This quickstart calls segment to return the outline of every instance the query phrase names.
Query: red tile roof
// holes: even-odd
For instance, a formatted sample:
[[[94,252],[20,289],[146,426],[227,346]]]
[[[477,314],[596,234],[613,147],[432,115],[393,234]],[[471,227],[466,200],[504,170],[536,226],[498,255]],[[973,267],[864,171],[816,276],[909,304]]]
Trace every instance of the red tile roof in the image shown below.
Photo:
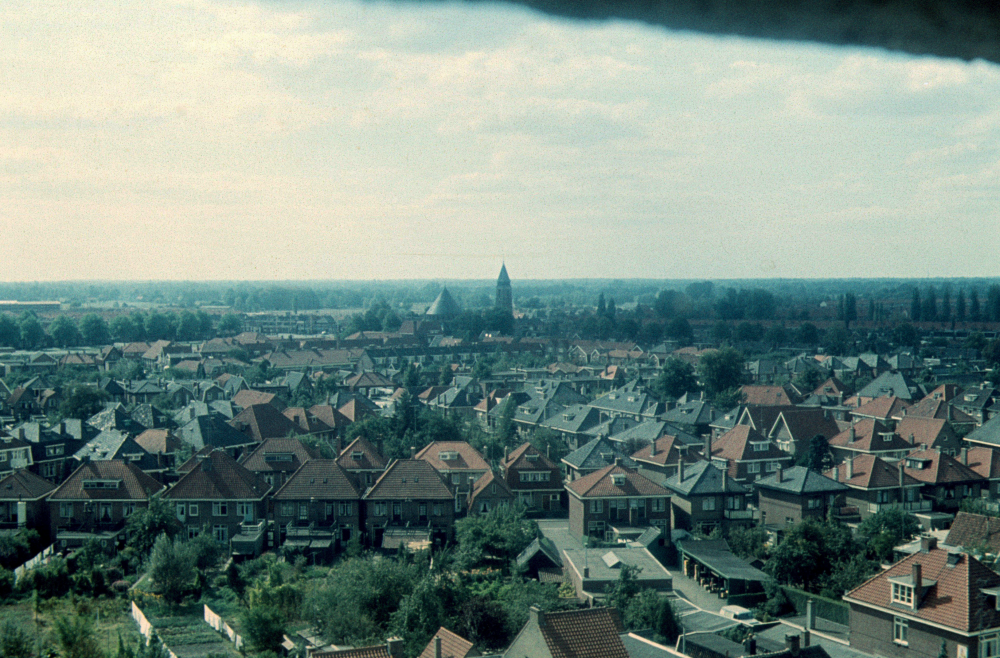
[[[384,644],[372,646],[340,650],[336,651],[314,652],[311,654],[312,658],[391,658],[387,646]]]
[[[342,450],[337,460],[338,464],[346,470],[382,470],[387,466],[387,461],[369,441],[363,437],[358,437]],[[355,457],[357,453],[361,454]]]
[[[350,424],[350,420],[331,405],[316,405],[309,408],[308,412],[323,423],[332,428],[341,427]]]
[[[553,658],[628,658],[628,654],[620,638],[623,628],[618,611],[612,608],[593,608],[573,611],[539,613],[539,629]]]
[[[441,658],[465,658],[471,654],[478,655],[473,650],[474,644],[442,626],[435,634],[418,658],[435,658],[436,656],[434,645],[436,637],[441,639]]]
[[[44,497],[57,488],[54,484],[25,469],[14,470],[0,481],[0,500],[34,500]]]
[[[912,617],[965,632],[973,632],[1000,627],[1000,611],[990,604],[981,589],[1000,586],[1000,576],[967,554],[957,554],[957,564],[949,565],[949,551],[934,548],[927,552],[919,552],[907,557],[846,594],[843,598],[849,603],[860,603],[880,608],[892,614],[903,612]],[[922,580],[936,581],[926,593],[914,612],[891,603],[891,587],[890,578],[911,576],[913,564],[921,564]]]
[[[849,486],[862,489],[874,489],[898,487],[900,483],[899,471],[898,467],[891,465],[871,453],[861,453],[852,460],[852,477],[847,479],[847,462],[842,463],[836,467],[824,473],[828,477]],[[903,486],[914,486],[922,484],[906,473],[904,468],[903,481]]]
[[[789,453],[783,451],[772,441],[759,432],[746,425],[737,425],[732,429],[716,438],[712,443],[712,457],[735,462],[750,460],[757,460],[790,458]],[[753,444],[768,443],[767,449],[760,451],[754,449]]]
[[[297,425],[305,434],[313,434],[332,431],[333,427],[320,419],[309,411],[302,407],[289,407],[281,411],[283,415]]]
[[[656,453],[651,455],[653,445],[648,445],[640,449],[631,455],[632,459],[661,465],[676,464],[681,453],[676,446],[685,444],[678,441],[675,436],[665,435],[655,440]],[[684,462],[693,463],[702,459],[700,455],[693,450],[684,450]]]
[[[740,389],[744,396],[744,403],[748,406],[790,406],[795,404],[799,401],[797,396],[789,390],[781,386],[744,385]]]
[[[940,419],[962,424],[971,424],[976,423],[976,419],[943,400],[927,397],[914,405],[903,409],[902,418],[919,417]]]
[[[294,438],[270,438],[262,442],[251,452],[243,456],[239,461],[242,466],[255,473],[280,472],[292,472],[298,469],[301,465],[318,456],[298,439]]]
[[[169,429],[147,429],[135,438],[135,442],[149,453],[154,455],[159,453],[168,454],[172,454],[178,450],[183,446],[183,442],[174,436]]]
[[[429,443],[415,455],[416,458],[427,462],[440,472],[445,472],[469,470],[474,471],[484,471],[489,470],[489,465],[478,451],[466,442],[458,442],[443,441]],[[442,459],[442,453],[455,453],[455,458],[446,460]]]
[[[882,420],[887,420],[896,417],[902,416],[903,410],[910,406],[910,403],[900,398],[893,396],[885,396],[875,398],[850,412],[852,416],[859,417],[875,418]]]
[[[947,545],[969,548],[978,547],[984,544],[990,548],[990,552],[996,553],[1000,552],[1000,519],[988,516],[959,511],[952,523],[945,541]]]
[[[301,500],[314,498],[318,500],[360,500],[360,494],[354,486],[346,472],[334,460],[314,459],[302,465],[273,496],[275,500]]]
[[[936,450],[929,449],[911,453],[903,460],[905,473],[926,484],[943,484],[966,483],[984,481],[983,477],[951,456],[941,453]]]
[[[955,438],[954,432],[948,424],[946,420],[933,418],[912,417],[907,414],[897,422],[895,433],[911,445],[917,446],[934,447],[940,442]]]
[[[233,397],[232,402],[236,405],[245,409],[253,405],[270,404],[277,398],[274,394],[250,389],[242,389]]]
[[[164,494],[165,498],[183,500],[261,500],[271,488],[264,480],[239,464],[223,450],[213,450],[195,461],[194,466]]]
[[[246,408],[228,422],[229,425],[245,434],[253,440],[259,442],[269,438],[287,437],[291,434],[302,434],[302,430],[292,421],[286,417],[276,408],[268,404],[254,404]]]
[[[1000,479],[1000,452],[988,447],[976,447],[968,449],[966,459],[969,467],[974,471],[983,477],[989,479]]]
[[[150,496],[162,491],[165,487],[133,464],[117,460],[91,461],[82,465],[50,495],[49,500],[147,500]],[[93,480],[119,481],[118,488],[84,488],[84,482]]]
[[[566,484],[566,488],[579,497],[624,497],[647,496],[668,496],[669,492],[665,489],[634,470],[614,464]],[[614,475],[620,476],[621,484],[616,483]]]
[[[829,446],[844,448],[861,452],[897,452],[911,449],[914,447],[893,432],[889,437],[890,430],[885,424],[873,419],[866,419],[860,421],[829,440]],[[850,441],[852,429],[854,433],[854,442]]]

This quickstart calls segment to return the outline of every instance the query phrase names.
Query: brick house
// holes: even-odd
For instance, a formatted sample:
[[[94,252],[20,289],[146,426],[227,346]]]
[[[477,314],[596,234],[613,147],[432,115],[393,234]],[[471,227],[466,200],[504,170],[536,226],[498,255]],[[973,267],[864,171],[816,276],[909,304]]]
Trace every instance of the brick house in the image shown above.
[[[931,511],[931,502],[920,498],[920,490],[922,483],[905,473],[902,462],[898,466],[893,466],[872,454],[860,454],[856,457],[845,461],[824,474],[848,487],[845,497],[845,509],[836,514],[846,519],[858,517],[864,519],[886,508],[899,508],[909,512]]]
[[[804,466],[796,466],[788,469],[780,468],[772,475],[758,480],[755,484],[762,523],[781,524],[794,524],[806,519],[824,520],[830,510],[841,507],[848,487]]]
[[[453,533],[455,516],[454,509],[454,496],[443,476],[426,461],[414,459],[399,459],[393,461],[363,496],[365,524],[368,536],[373,546],[382,547],[387,534],[398,529],[408,529],[419,530],[422,539],[428,541],[449,539]]]
[[[348,473],[333,460],[325,459],[312,459],[299,467],[273,496],[274,520],[282,540],[313,542],[330,542],[329,548],[334,548],[351,540],[361,532],[361,496]]]
[[[103,461],[91,461],[81,464],[49,497],[50,536],[56,540],[60,549],[78,547],[92,539],[97,539],[105,546],[111,546],[120,538],[127,517],[140,508],[146,507],[150,498],[161,493],[165,486],[140,470],[134,463],[117,460]]]
[[[938,549],[933,538],[923,538],[920,551],[905,558],[843,596],[850,608],[850,646],[860,651],[889,658],[937,658],[942,655],[951,658],[992,658],[1000,654],[1000,576],[968,554]]]
[[[623,527],[634,528],[656,526],[662,530],[670,528],[670,494],[666,489],[640,474],[637,470],[628,468],[617,463],[564,485],[569,495],[569,531],[579,538],[590,536],[604,537],[606,531]]]
[[[762,477],[773,473],[781,466],[788,467],[792,466],[792,456],[780,449],[777,444],[756,430],[746,425],[738,425],[711,441],[711,460],[725,462],[730,478],[740,482],[751,483]]]
[[[744,526],[753,523],[753,511],[746,508],[749,488],[729,477],[728,470],[715,463],[701,461],[689,466],[682,461],[676,475],[666,479],[664,485],[671,495],[673,528],[700,532],[707,535],[720,526],[724,532],[734,525]]]
[[[52,483],[25,469],[19,469],[0,479],[0,529],[7,530],[11,529],[32,528],[37,530],[47,545],[50,531],[48,496],[57,488]]]
[[[179,469],[185,473],[164,496],[174,507],[177,518],[184,527],[187,538],[194,538],[206,528],[217,542],[232,545],[237,536],[249,532],[255,536],[259,526],[267,517],[266,497],[272,489],[264,480],[238,463],[223,450],[202,450]]]
[[[491,510],[501,506],[512,504],[516,500],[516,496],[506,484],[502,478],[498,476],[491,470],[477,480],[474,484],[467,503],[468,513],[472,514],[487,513]]]
[[[507,455],[501,464],[501,477],[520,503],[533,510],[538,510],[544,513],[558,513],[565,509],[562,501],[564,494],[561,472],[559,466],[531,444],[526,442]]]
[[[631,459],[638,465],[639,472],[655,482],[662,483],[666,478],[677,474],[678,461],[682,459],[689,465],[704,460],[696,448],[678,440],[676,436],[666,435],[658,438],[651,442],[631,455]]]
[[[981,498],[981,490],[990,488],[988,480],[955,458],[936,450],[930,449],[911,453],[903,461],[905,473],[923,484],[920,491],[923,499],[931,502],[933,510],[952,513],[957,512],[963,499],[968,498]]]
[[[464,513],[469,495],[475,482],[490,471],[490,466],[479,452],[465,441],[434,441],[416,453],[415,458],[427,462],[441,474],[455,495],[456,513]]]
[[[350,475],[359,491],[363,492],[375,483],[378,478],[385,470],[388,463],[375,446],[363,437],[358,437],[341,451],[337,459],[338,464]]]
[[[305,463],[318,456],[314,451],[295,438],[268,438],[250,452],[239,459],[239,463],[244,467],[260,477],[275,490],[281,487],[290,475],[296,471]]]

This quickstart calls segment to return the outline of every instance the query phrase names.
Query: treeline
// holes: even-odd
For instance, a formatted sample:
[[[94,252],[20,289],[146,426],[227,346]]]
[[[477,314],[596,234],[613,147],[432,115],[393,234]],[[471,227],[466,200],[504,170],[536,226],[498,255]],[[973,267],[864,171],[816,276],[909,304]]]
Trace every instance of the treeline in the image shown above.
[[[952,287],[947,284],[941,286],[940,292],[935,286],[924,287],[922,294],[920,288],[915,287],[912,292],[910,306],[910,316],[913,321],[935,322],[965,321],[976,322],[1000,322],[1000,285],[990,285],[987,289],[984,302],[980,301],[979,293],[976,288],[971,288],[967,293],[965,288],[959,288],[953,297]]]
[[[237,314],[227,314],[219,318],[201,310],[185,311],[179,313],[154,311],[148,312],[136,311],[114,317],[110,322],[95,313],[85,315],[79,321],[67,314],[57,315],[46,327],[36,314],[27,311],[16,317],[6,313],[0,313],[0,346],[18,349],[40,349],[50,347],[68,348],[86,346],[103,346],[115,342],[129,342],[162,340],[191,341],[207,340],[217,335],[230,336],[242,331],[243,321]]]

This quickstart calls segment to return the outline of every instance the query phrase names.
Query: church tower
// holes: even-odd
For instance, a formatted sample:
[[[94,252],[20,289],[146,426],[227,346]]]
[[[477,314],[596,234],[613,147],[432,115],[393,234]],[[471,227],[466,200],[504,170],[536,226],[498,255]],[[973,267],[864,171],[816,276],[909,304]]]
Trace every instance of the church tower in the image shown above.
[[[495,308],[503,311],[512,315],[513,313],[513,304],[511,282],[504,263],[497,280],[496,289],[496,293]]]

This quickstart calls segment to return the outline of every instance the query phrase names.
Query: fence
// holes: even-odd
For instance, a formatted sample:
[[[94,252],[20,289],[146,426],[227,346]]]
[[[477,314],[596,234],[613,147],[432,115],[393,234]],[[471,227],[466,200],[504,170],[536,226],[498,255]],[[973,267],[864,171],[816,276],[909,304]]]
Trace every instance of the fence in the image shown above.
[[[148,642],[154,630],[154,628],[137,604],[133,601],[131,605],[132,610],[131,613],[133,618],[139,626],[140,632]],[[170,658],[179,658],[169,648],[164,645],[162,645]]]
[[[217,631],[226,634],[238,650],[242,648],[243,644],[243,638],[216,613],[210,609],[207,605],[204,605],[204,620],[213,628]]]
[[[43,562],[47,562],[53,553],[54,552],[53,545],[50,545],[38,554],[20,566],[14,569],[15,578],[15,582],[18,582],[29,570],[33,569]]]

